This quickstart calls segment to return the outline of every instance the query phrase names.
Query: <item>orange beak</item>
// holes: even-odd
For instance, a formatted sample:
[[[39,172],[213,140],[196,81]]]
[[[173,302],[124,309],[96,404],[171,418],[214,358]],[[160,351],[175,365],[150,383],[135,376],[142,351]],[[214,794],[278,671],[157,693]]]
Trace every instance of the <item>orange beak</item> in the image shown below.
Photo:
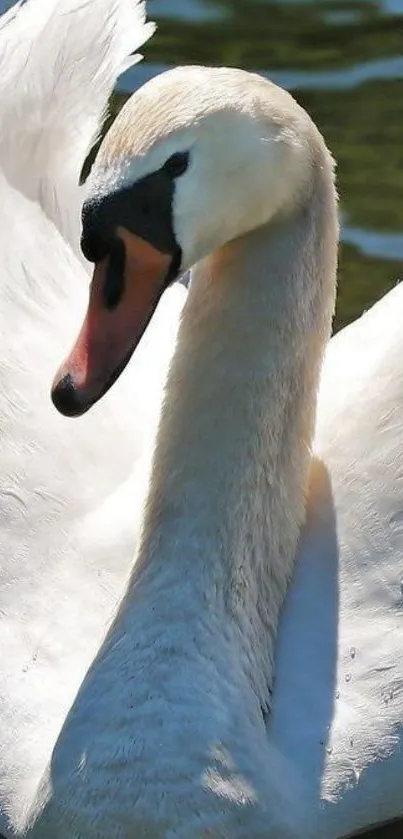
[[[141,338],[153,314],[166,285],[166,280],[172,261],[172,254],[163,253],[125,228],[118,227],[116,233],[124,247],[124,263],[119,281],[120,287],[113,301],[108,295],[107,287],[110,255],[95,265],[90,291],[88,310],[82,327],[73,349],[56,374],[52,388],[52,399],[57,409],[66,416],[78,416],[84,413],[108,391],[125,367]]]

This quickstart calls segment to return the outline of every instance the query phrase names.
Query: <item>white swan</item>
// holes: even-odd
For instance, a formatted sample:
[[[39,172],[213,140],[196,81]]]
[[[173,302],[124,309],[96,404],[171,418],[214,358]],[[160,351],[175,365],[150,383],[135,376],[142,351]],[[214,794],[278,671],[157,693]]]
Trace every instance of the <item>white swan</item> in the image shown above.
[[[364,743],[355,760],[354,740],[363,735],[344,722],[341,743],[329,715],[308,726],[310,757],[304,759],[301,790],[292,778],[284,786],[295,808],[292,819],[277,778],[281,760],[264,734],[261,709],[269,705],[275,627],[299,531],[318,362],[333,305],[336,233],[330,162],[311,123],[289,97],[258,78],[237,72],[186,68],[156,79],[132,98],[104,144],[92,177],[92,195],[85,208],[83,248],[96,263],[89,313],[77,345],[57,378],[53,397],[64,413],[81,413],[103,393],[137,341],[180,252],[183,269],[197,263],[183,319],[156,454],[143,541],[137,565],[118,618],[79,695],[57,746],[41,794],[34,835],[68,835],[77,822],[84,834],[117,835],[122,823],[137,835],[179,835],[284,836],[315,831],[317,800],[306,817],[303,811],[312,795],[307,767],[320,753],[322,798],[338,794],[338,764],[345,766],[342,783],[358,777],[369,752]],[[368,803],[363,824],[355,795],[354,814],[326,809],[317,835],[354,829],[368,823]],[[386,814],[385,798],[377,799],[371,820]],[[362,653],[362,637],[357,633],[357,648],[348,647],[352,662]],[[109,783],[116,789],[114,806],[102,792]],[[284,719],[278,742],[286,752],[287,723]],[[297,741],[307,729],[299,719]],[[345,737],[354,757],[346,757]]]
[[[138,349],[127,378],[108,398],[110,404],[69,429],[45,406],[46,378],[76,316],[69,301],[83,277],[49,222],[7,183],[5,187],[2,252],[7,248],[10,280],[2,293],[8,311],[1,328],[4,351],[0,368],[2,438],[10,443],[2,449],[1,503],[4,522],[1,648],[1,717],[7,722],[0,733],[1,800],[6,835],[22,831],[24,798],[29,804],[60,724],[89,661],[97,647],[109,607],[119,590],[129,563],[137,512],[129,503],[133,487],[123,486],[133,466],[124,458],[134,436],[137,454],[147,445],[140,433],[156,406],[143,416],[144,382],[154,370],[144,368],[154,360],[158,373],[172,335],[158,354],[165,324],[173,322],[181,303],[171,297],[171,306],[153,326],[149,344]],[[280,790],[284,787],[292,803],[296,834],[320,838],[339,836],[402,813],[398,785],[402,760],[396,747],[402,715],[399,681],[402,665],[398,650],[401,544],[396,524],[402,496],[398,473],[400,444],[398,361],[401,341],[395,312],[401,296],[399,288],[367,316],[331,343],[320,399],[318,448],[332,480],[336,526],[326,484],[315,479],[310,501],[312,512],[280,636],[274,709],[268,732],[269,748],[280,747],[272,763]],[[132,819],[132,789],[120,784],[109,795],[111,777],[103,757],[91,792],[91,742],[97,723],[95,713],[78,744],[71,741],[77,719],[72,716],[50,766],[55,798],[36,831],[45,838],[47,818],[51,837],[119,835],[119,821],[126,806]],[[245,789],[218,748],[209,786],[241,804]],[[85,22],[100,37],[97,6],[75,7],[68,18],[72,28],[64,35],[70,47]],[[115,746],[126,752],[130,744],[130,727],[110,705],[104,741],[106,749],[121,728]],[[84,788],[78,797],[58,798],[65,782],[75,785],[68,772],[77,747]],[[121,29],[108,60],[102,64],[106,79],[101,99],[123,54]],[[164,791],[172,768],[171,755],[160,754],[154,767]],[[371,403],[367,379],[379,369],[383,384]],[[10,237],[10,221],[20,213],[20,255]],[[345,351],[351,376],[342,375],[343,391],[335,392]],[[367,645],[363,628],[374,611],[378,617]],[[285,825],[286,817],[273,800],[272,819]],[[52,19],[59,39],[66,21],[55,15]],[[161,733],[153,720],[144,734],[155,734],[155,748]],[[93,60],[101,62],[101,43],[94,38]],[[359,534],[348,519],[356,511],[362,528]],[[183,724],[177,746],[190,747]],[[364,507],[380,508],[377,521],[364,513]],[[84,89],[90,101],[98,88],[87,81]],[[109,818],[95,828],[95,820],[102,807]],[[66,78],[70,62],[78,70],[73,51],[66,59]],[[47,251],[40,261],[38,243],[46,240]],[[181,692],[172,704],[174,712],[187,695]],[[126,404],[135,406],[122,418],[118,409]],[[70,126],[59,116],[67,140]],[[333,602],[341,580],[340,604]],[[104,448],[114,451],[108,466]],[[100,785],[101,799],[94,799],[96,785]],[[307,656],[301,656],[301,632]],[[320,798],[331,803],[320,811]],[[56,265],[64,276],[52,277]],[[355,402],[360,386],[365,397]],[[155,773],[149,795],[155,795]],[[127,690],[127,672],[120,682]],[[187,587],[182,579],[177,596]],[[64,324],[56,310],[63,308]],[[357,470],[357,458],[366,474]],[[317,592],[314,610],[311,592]],[[117,690],[117,708],[123,707]],[[181,827],[189,835],[189,822]]]
[[[59,740],[37,803],[33,836],[69,836],[78,824],[82,835],[118,836],[124,825],[132,836],[290,837],[299,827],[301,816],[279,783],[277,757],[267,742],[264,717],[271,704],[274,648],[279,612],[292,571],[304,510],[319,370],[334,308],[338,230],[332,161],[316,128],[290,95],[259,77],[239,70],[182,68],[155,78],[132,97],[107,136],[92,172],[90,190],[84,207],[83,250],[95,264],[88,313],[76,345],[56,377],[52,398],[65,414],[81,414],[103,394],[135,347],[167,282],[194,265],[189,295],[183,313],[155,454],[143,534],[136,565],[117,618],[79,694]],[[102,791],[106,785],[114,787],[114,804]]]

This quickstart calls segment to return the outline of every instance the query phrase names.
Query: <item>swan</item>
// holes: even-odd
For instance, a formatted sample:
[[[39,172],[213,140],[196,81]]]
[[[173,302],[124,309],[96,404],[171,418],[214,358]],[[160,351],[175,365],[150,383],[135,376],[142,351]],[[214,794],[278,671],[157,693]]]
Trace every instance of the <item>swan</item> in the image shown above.
[[[134,352],[163,291],[183,271],[192,270],[191,286],[182,315],[159,428],[138,556],[117,615],[66,719],[29,819],[28,837],[73,836],[148,836],[315,837],[347,835],[400,814],[398,772],[386,795],[387,751],[397,758],[394,716],[399,721],[399,675],[397,665],[379,655],[371,662],[365,634],[373,598],[366,599],[363,619],[352,615],[365,599],[350,589],[354,573],[346,560],[350,646],[329,659],[318,654],[320,667],[332,666],[318,701],[321,713],[312,716],[319,665],[301,667],[295,613],[301,612],[301,587],[297,587],[291,612],[292,644],[283,637],[278,668],[286,685],[271,714],[276,630],[303,523],[318,377],[334,306],[338,229],[332,159],[311,120],[287,93],[255,75],[232,69],[188,67],[170,71],[152,80],[131,97],[100,148],[83,211],[82,249],[95,265],[87,314],[75,345],[56,375],[51,396],[57,408],[68,417],[83,414],[110,388]],[[328,520],[325,550],[320,516],[329,513],[326,476],[332,463],[332,449],[346,451],[346,442],[334,441],[334,428],[322,462],[319,430],[311,479],[310,522],[316,517],[315,540],[307,551],[306,575],[312,576],[341,533]],[[362,683],[388,687],[393,669],[393,695],[372,697],[368,720],[362,706]],[[383,773],[382,794],[374,796],[373,765]],[[328,478],[333,492],[330,510],[337,514],[337,480]],[[312,618],[312,584],[309,603],[310,633],[321,623]],[[299,704],[299,689],[305,693],[304,719]],[[325,573],[335,573],[331,555]],[[305,684],[304,670],[317,677]],[[349,499],[351,476],[342,499]],[[340,365],[340,341],[335,344]]]
[[[289,837],[296,835],[289,797],[278,781],[277,760],[266,739],[265,718],[271,706],[274,650],[279,613],[291,575],[304,513],[319,371],[334,311],[338,229],[332,160],[316,127],[289,94],[256,75],[233,69],[184,67],[154,78],[132,97],[109,132],[94,165],[83,211],[82,252],[95,264],[88,311],[77,342],[56,376],[51,396],[57,408],[68,417],[86,412],[115,381],[140,339],[163,290],[181,273],[192,268],[191,286],[182,315],[155,452],[142,536],[135,567],[117,616],[68,716],[38,796],[31,836],[72,836],[77,824],[82,836],[117,836],[125,827],[129,836]],[[113,802],[101,792],[105,785],[114,787]]]
[[[1,667],[0,794],[1,828],[6,837],[37,834],[43,837],[122,835],[121,814],[126,805],[130,814],[132,789],[116,783],[101,755],[98,778],[94,778],[91,749],[100,719],[90,719],[102,695],[101,655],[91,671],[93,706],[86,705],[86,683],[56,745],[57,734],[92,659],[98,650],[114,604],[122,598],[135,549],[147,468],[143,452],[151,445],[158,414],[159,398],[185,292],[174,287],[166,292],[127,371],[101,406],[68,427],[47,404],[47,386],[55,359],[72,335],[86,292],[86,273],[65,242],[76,248],[78,198],[75,185],[81,162],[115,76],[130,50],[147,37],[142,17],[128,4],[103,1],[105,14],[100,16],[100,1],[84,5],[66,0],[55,8],[39,4],[29,0],[5,24],[0,36],[7,44],[24,43],[26,52],[9,49],[8,79],[23,79],[3,123],[2,170],[2,301],[0,381],[1,474]],[[401,410],[399,310],[402,292],[399,287],[358,322],[330,342],[321,384],[313,469],[307,499],[308,515],[281,624],[276,653],[276,679],[272,703],[267,685],[256,685],[256,692],[267,692],[271,712],[266,719],[272,812],[268,816],[281,836],[341,837],[400,815],[401,654],[399,649],[401,540],[399,526],[402,495],[399,469]],[[207,783],[211,793],[245,807],[252,792],[219,748]],[[121,691],[129,672],[110,668],[110,679],[121,676],[103,731],[105,754],[116,745],[125,757],[132,741],[128,719],[121,716]],[[27,53],[31,54],[30,78],[42,83],[49,77],[64,106],[47,123],[37,117],[38,91],[21,73]],[[44,61],[31,42],[33,21],[49,39]],[[48,151],[62,147],[72,155],[72,169],[67,174]],[[32,108],[32,134],[17,127],[22,94],[27,114]],[[172,708],[185,707],[191,679],[190,669]],[[192,608],[185,575],[177,591],[181,607]],[[160,790],[168,780],[163,752],[150,771],[160,770]],[[176,758],[190,743],[183,717]],[[130,612],[130,598],[125,598],[113,632]],[[79,797],[70,770],[79,755]],[[72,130],[71,112],[79,116],[80,138]],[[111,660],[119,656],[119,646],[109,637]],[[202,813],[193,812],[192,836],[198,828]],[[149,722],[146,734],[155,733],[155,749],[161,732]],[[210,304],[220,303],[220,289],[214,285]],[[51,91],[40,89],[46,112]],[[26,818],[26,807],[36,798],[32,813]],[[108,819],[101,825],[97,812],[103,810]],[[49,72],[49,60],[55,61],[58,73]],[[190,414],[183,439],[192,432]],[[370,385],[373,380],[382,383],[375,393]],[[288,795],[290,806],[288,814],[282,804]],[[166,515],[176,512],[171,500]],[[91,53],[83,47],[91,38]],[[255,720],[261,728],[261,710]]]

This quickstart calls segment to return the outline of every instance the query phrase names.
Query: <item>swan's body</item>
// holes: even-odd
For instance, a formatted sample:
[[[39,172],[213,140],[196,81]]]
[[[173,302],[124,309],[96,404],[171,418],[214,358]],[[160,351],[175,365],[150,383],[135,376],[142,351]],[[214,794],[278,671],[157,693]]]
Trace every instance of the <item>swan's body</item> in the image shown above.
[[[281,751],[294,761],[307,782],[307,801],[315,801],[319,793],[324,799],[317,825],[313,819],[313,836],[343,836],[402,815],[401,780],[403,776],[402,731],[403,709],[403,665],[401,647],[403,540],[401,525],[403,502],[402,459],[403,378],[400,370],[403,285],[398,286],[364,316],[333,339],[329,345],[320,392],[316,445],[317,460],[313,469],[308,518],[297,571],[285,611],[278,648],[276,692],[271,734]],[[396,828],[396,837],[401,835],[402,825]],[[298,643],[306,653],[301,659]]]
[[[74,287],[78,297],[84,282],[82,270],[52,225],[60,216],[47,207],[48,220],[36,205],[30,205],[20,184],[13,191],[8,178],[1,207],[10,271],[3,274],[2,294],[8,310],[2,325],[1,428],[8,445],[2,448],[1,718],[7,722],[0,732],[2,828],[7,836],[21,832],[26,811],[36,798],[33,812],[39,813],[34,834],[46,839],[117,837],[127,816],[125,835],[131,838],[133,808],[133,724],[136,724],[129,681],[135,611],[125,602],[114,631],[119,633],[124,619],[126,634],[104,651],[51,758],[57,733],[107,625],[116,598],[120,598],[131,563],[141,517],[140,501],[161,386],[182,302],[182,291],[169,291],[125,382],[119,384],[110,399],[80,424],[66,425],[47,402],[47,385],[58,353],[61,353],[75,326]],[[157,757],[149,762],[142,805],[147,817],[156,820],[158,811],[150,808],[165,791],[169,806],[176,799],[181,818],[164,836],[194,835],[211,805],[202,801],[197,824],[194,810],[178,799],[181,784],[166,788],[176,766],[182,773],[184,794],[195,775],[190,755],[197,755],[197,720],[205,742],[210,734],[208,726],[226,724],[225,714],[212,715],[210,690],[216,685],[228,701],[232,744],[265,798],[264,818],[243,834],[241,824],[230,835],[334,838],[401,814],[399,782],[403,759],[397,747],[403,718],[402,693],[398,690],[403,676],[400,650],[400,566],[402,562],[403,537],[398,533],[399,511],[403,502],[399,470],[403,413],[399,375],[400,336],[396,313],[402,294],[399,288],[356,325],[330,344],[320,399],[317,447],[325,469],[316,471],[309,500],[309,520],[279,637],[273,715],[270,718],[262,765],[262,725],[253,704],[245,715],[250,687],[225,695],[234,680],[223,646],[209,640],[210,608],[201,613],[206,615],[205,653],[212,669],[203,703],[207,707],[191,707],[200,684],[193,647],[189,659],[189,671],[177,682],[176,667],[169,671],[169,655],[176,665],[184,640],[192,646],[189,630],[197,598],[191,575],[171,578],[172,565],[167,565],[155,608],[163,610],[149,628],[157,646],[166,643],[176,619],[177,635],[164,656],[169,672],[160,678],[154,662],[146,662],[134,690],[148,685],[154,669],[157,691],[168,681],[165,697],[156,696],[152,716],[142,719],[142,738],[150,751],[141,757],[144,770],[153,748]],[[224,749],[216,751],[213,769],[208,778],[212,792],[242,806],[250,793],[242,778],[236,777]],[[268,703],[267,687],[271,687],[271,647],[266,658],[252,660],[249,674],[264,671],[265,682],[254,686],[262,706]],[[104,96],[126,51],[116,35],[113,59],[102,63],[106,77]],[[189,415],[187,427],[169,429],[166,455],[177,436],[195,428]],[[21,253],[16,248],[9,224],[18,214]],[[99,7],[71,13],[87,15],[87,26],[98,20]],[[38,797],[37,786],[50,760],[50,786],[46,777]],[[377,376],[382,385],[373,396],[367,382]],[[157,382],[144,405],[145,382]],[[196,465],[198,473],[211,467],[212,457]],[[185,607],[192,616],[187,626],[180,626]],[[150,499],[148,532],[155,527]],[[93,58],[103,56],[94,38]],[[242,253],[237,254],[236,271],[242,272]],[[289,798],[292,814],[284,811],[284,796]],[[39,815],[44,797],[50,800],[44,814]],[[348,356],[350,378],[345,375],[344,354]],[[92,103],[95,88],[84,88]],[[182,722],[178,716],[178,701],[183,703]],[[111,750],[115,749],[116,765],[110,765]],[[79,783],[71,773],[74,766],[79,772]],[[114,453],[106,462],[105,446]],[[70,124],[60,123],[67,137]],[[49,264],[49,242],[52,242],[52,262]],[[204,554],[206,534],[201,522]],[[194,533],[194,548],[198,547],[198,533]],[[204,581],[211,583],[210,567]]]

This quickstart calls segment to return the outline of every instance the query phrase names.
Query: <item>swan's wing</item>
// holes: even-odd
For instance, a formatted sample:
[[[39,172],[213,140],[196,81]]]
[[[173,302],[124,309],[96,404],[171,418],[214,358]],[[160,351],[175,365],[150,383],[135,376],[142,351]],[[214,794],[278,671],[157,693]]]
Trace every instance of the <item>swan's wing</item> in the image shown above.
[[[278,649],[275,705],[270,731],[282,751],[295,763],[306,785],[306,799],[314,824],[317,816],[319,800],[323,803],[312,835],[318,839],[346,835],[352,831],[402,814],[403,752],[401,748],[403,725],[403,333],[402,328],[403,288],[401,284],[358,321],[335,338],[329,346],[320,394],[316,446],[317,458],[313,470],[308,522],[298,560],[297,569],[283,618]]]
[[[65,421],[51,406],[49,394],[52,377],[75,334],[86,294],[88,275],[66,243],[78,211],[77,177],[109,92],[129,50],[136,50],[149,32],[144,26],[142,5],[129,0],[30,0],[0,22],[0,255],[0,442],[0,833],[11,836],[33,796],[66,713],[104,633],[132,560],[151,443],[157,419],[162,383],[175,339],[177,317],[186,291],[178,287],[167,294],[131,366],[101,406],[78,422]]]
[[[0,22],[1,119],[0,146],[0,164],[14,185],[27,196],[40,201],[45,213],[51,218],[75,249],[78,239],[79,202],[78,197],[78,176],[85,157],[99,129],[101,117],[117,77],[127,65],[128,56],[139,48],[152,34],[155,25],[145,22],[145,8],[142,0],[98,0],[96,6],[89,0],[30,0],[9,11]]]

